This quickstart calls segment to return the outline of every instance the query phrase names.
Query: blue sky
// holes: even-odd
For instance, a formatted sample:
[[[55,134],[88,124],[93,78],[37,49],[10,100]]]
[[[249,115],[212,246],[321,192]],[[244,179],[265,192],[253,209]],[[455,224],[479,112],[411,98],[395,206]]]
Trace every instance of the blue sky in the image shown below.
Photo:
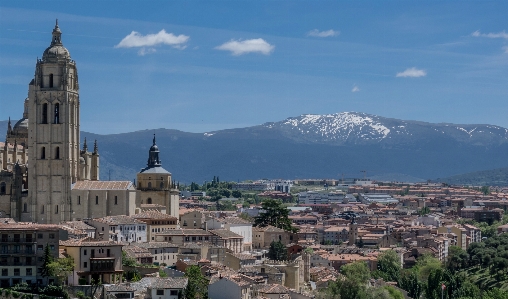
[[[20,117],[30,81],[33,76],[36,60],[49,45],[55,18],[59,19],[63,42],[77,63],[79,74],[82,130],[101,134],[126,132],[145,129],[168,128],[192,132],[202,132],[255,125],[302,114],[324,114],[348,111],[355,111],[402,119],[454,123],[485,123],[508,127],[508,2],[503,1],[151,1],[0,1],[0,120]]]

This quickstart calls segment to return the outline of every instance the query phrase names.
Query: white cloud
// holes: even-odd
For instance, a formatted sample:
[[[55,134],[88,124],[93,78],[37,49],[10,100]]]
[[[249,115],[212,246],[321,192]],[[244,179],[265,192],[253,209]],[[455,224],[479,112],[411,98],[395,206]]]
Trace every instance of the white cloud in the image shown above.
[[[133,31],[128,35],[121,40],[119,44],[114,47],[117,48],[121,48],[144,47],[150,47],[163,44],[171,46],[175,48],[183,49],[187,46],[183,45],[189,40],[189,36],[183,35],[179,35],[177,36],[172,33],[167,33],[164,29],[156,34],[148,34],[144,36],[137,32]]]
[[[422,77],[427,75],[426,71],[417,69],[414,67],[410,68],[409,68],[402,72],[397,73],[396,76],[397,77],[414,77],[412,78]]]
[[[322,31],[317,30],[319,29],[315,29],[308,32],[307,36],[320,37],[329,37],[338,36],[340,33],[340,31],[336,31],[331,29],[330,30]]]
[[[478,37],[497,38],[501,38],[508,39],[508,33],[507,33],[503,30],[502,32],[496,33],[486,33],[488,34],[482,33],[478,30],[470,34],[474,37]]]
[[[261,38],[256,39],[244,40],[243,41],[239,40],[232,40],[223,44],[219,46],[215,47],[215,49],[220,50],[231,51],[232,55],[236,56],[245,54],[250,53],[260,53],[266,55],[268,55],[274,50],[275,46],[271,45]]]
[[[355,92],[359,92],[360,90],[361,89],[357,86],[354,86],[352,90],[350,91],[354,93]]]
[[[156,49],[154,48],[149,48],[143,47],[138,51],[138,55],[143,56],[148,55],[146,54],[151,54],[156,52]]]

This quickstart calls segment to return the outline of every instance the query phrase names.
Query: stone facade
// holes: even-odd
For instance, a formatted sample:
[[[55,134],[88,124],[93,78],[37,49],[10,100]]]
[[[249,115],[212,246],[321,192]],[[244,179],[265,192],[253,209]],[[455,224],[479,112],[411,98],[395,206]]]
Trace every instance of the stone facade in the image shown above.
[[[28,86],[28,97],[24,102],[24,115],[13,127],[9,120],[5,143],[0,143],[0,217],[11,217],[18,221],[57,224],[61,222],[118,215],[134,215],[136,208],[144,204],[157,204],[166,207],[166,212],[174,217],[179,217],[179,193],[173,181],[170,173],[161,167],[159,152],[154,139],[149,154],[148,165],[138,175],[138,188],[130,181],[106,182],[99,181],[100,163],[97,140],[93,145],[93,150],[89,151],[86,139],[80,149],[80,102],[77,66],[62,42],[62,33],[57,22],[53,30],[50,45],[36,63],[34,76]]]

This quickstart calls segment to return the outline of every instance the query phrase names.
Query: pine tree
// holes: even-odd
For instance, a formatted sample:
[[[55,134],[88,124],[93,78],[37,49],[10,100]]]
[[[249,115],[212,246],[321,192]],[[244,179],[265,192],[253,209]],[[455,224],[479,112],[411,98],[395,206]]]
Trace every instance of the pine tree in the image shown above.
[[[51,272],[51,268],[50,265],[54,260],[51,254],[50,250],[49,245],[46,245],[44,252],[43,263],[41,270],[41,273],[42,277],[47,277],[52,276]]]

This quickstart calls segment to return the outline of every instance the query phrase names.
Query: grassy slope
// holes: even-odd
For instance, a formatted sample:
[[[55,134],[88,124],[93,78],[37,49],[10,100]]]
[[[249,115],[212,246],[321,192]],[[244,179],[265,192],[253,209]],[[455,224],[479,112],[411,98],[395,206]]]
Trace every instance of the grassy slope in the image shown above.
[[[462,271],[466,273],[468,277],[470,277],[474,283],[478,285],[479,288],[485,290],[489,290],[493,288],[499,288],[503,290],[508,292],[508,275],[504,274],[498,283],[495,276],[490,274],[490,269],[484,268],[473,267]]]
[[[438,179],[438,181],[456,185],[465,185],[486,186],[484,185],[493,186],[508,186],[508,167],[506,168],[501,168],[489,170],[479,171],[458,175],[448,177],[442,179]]]

